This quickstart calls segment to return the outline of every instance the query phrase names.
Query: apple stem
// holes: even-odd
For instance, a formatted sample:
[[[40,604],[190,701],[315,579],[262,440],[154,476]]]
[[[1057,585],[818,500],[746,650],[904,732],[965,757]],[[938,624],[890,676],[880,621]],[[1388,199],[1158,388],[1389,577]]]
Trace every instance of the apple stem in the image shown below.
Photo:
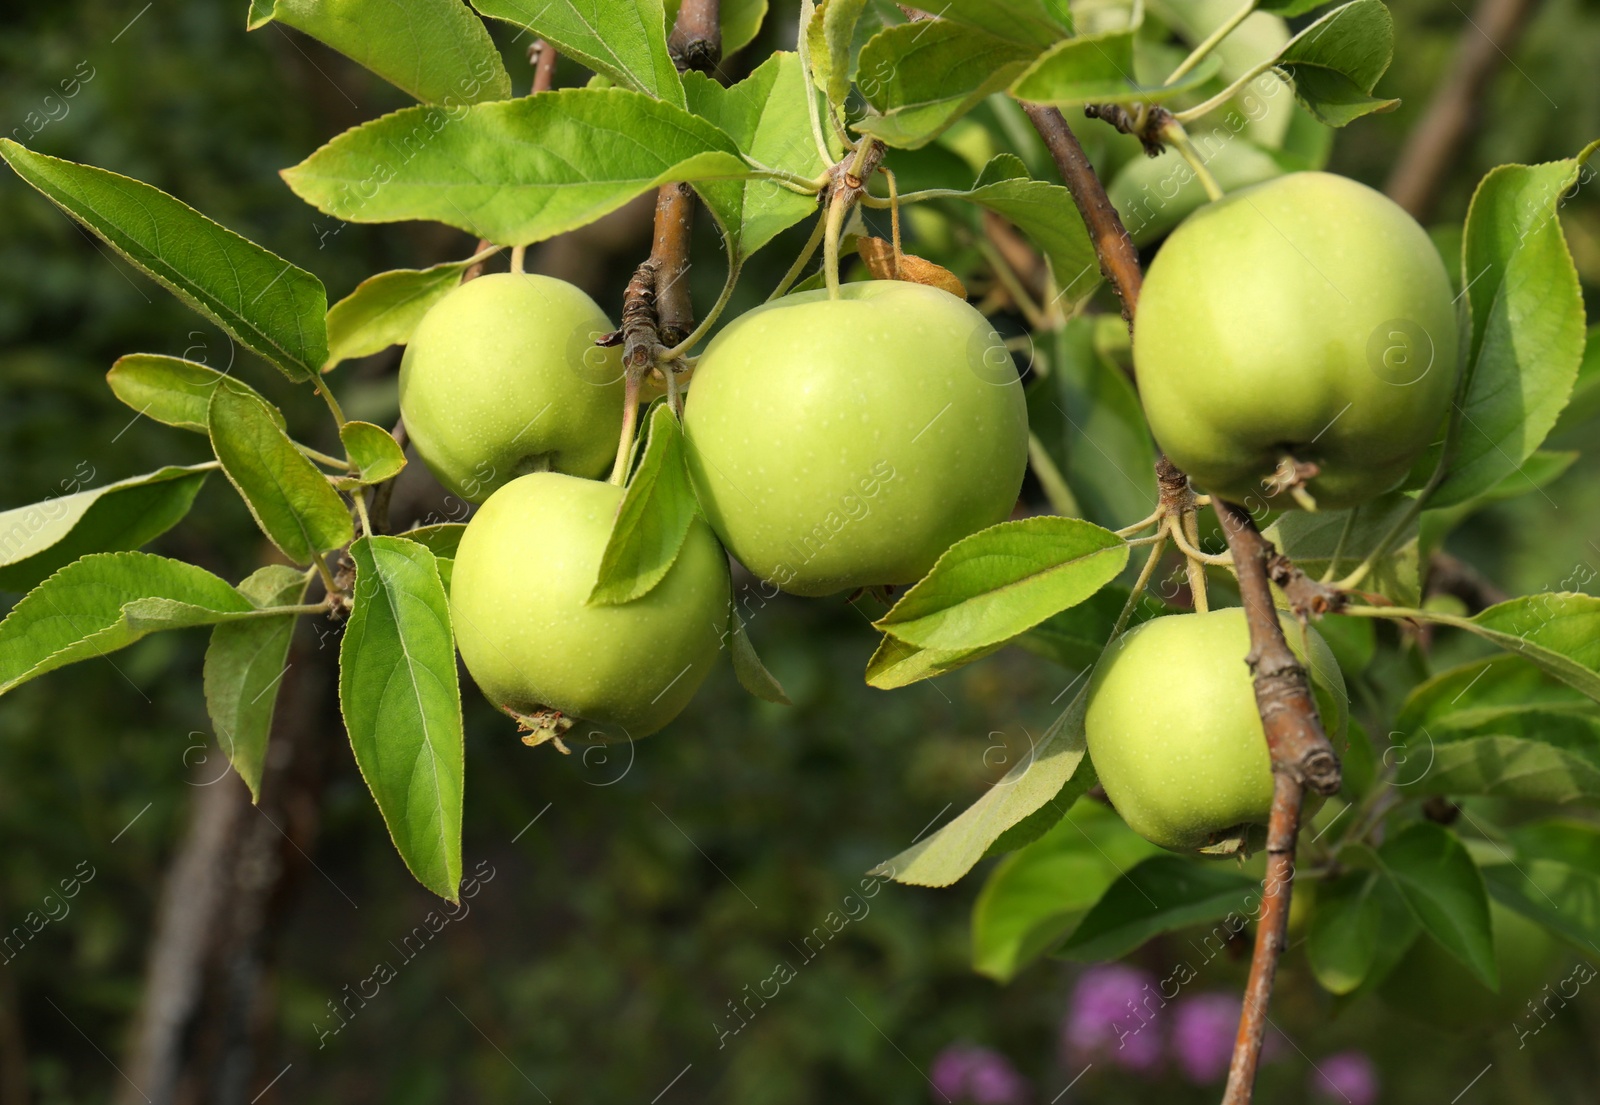
[[[1163,83],[1164,88],[1173,84],[1191,71],[1212,52],[1216,46],[1254,12],[1257,6],[1257,0],[1246,0],[1242,7],[1220,25],[1194,48],[1192,52],[1177,66]]]
[[[1167,530],[1164,526],[1156,535],[1146,560],[1115,623],[1107,643],[1114,642],[1124,630],[1145,590],[1164,551],[1167,537]]]
[[[827,217],[824,211],[816,220],[811,234],[794,262],[765,302],[770,302],[786,293],[797,280],[814,255],[818,247],[822,242],[826,227]]]
[[[1174,147],[1180,155],[1188,164],[1202,185],[1210,201],[1215,202],[1223,198],[1224,193],[1207,167],[1206,162],[1190,139],[1183,125],[1174,118],[1169,117],[1159,132],[1161,138]]]
[[[840,260],[840,235],[847,206],[842,191],[836,187],[829,201],[824,234],[824,271],[829,300],[837,300],[840,296],[839,264]]]
[[[638,408],[642,376],[632,368],[627,368],[625,378],[624,408],[622,425],[616,459],[608,482],[617,486],[625,486],[638,418]]]
[[[510,256],[510,271],[517,274],[521,274],[525,271],[524,266],[526,245],[517,245],[512,248]]]
[[[1186,556],[1185,560],[1186,570],[1195,612],[1201,614],[1209,612],[1205,563],[1196,557]],[[1197,513],[1192,510],[1185,510],[1175,523],[1186,541],[1193,547],[1198,548],[1199,540]]]

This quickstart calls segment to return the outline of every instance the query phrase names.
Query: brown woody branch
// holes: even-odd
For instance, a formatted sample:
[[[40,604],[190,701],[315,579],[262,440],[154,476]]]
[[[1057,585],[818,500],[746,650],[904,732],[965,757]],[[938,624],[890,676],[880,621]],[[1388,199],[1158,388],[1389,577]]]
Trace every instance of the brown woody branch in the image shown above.
[[[1214,502],[1232,553],[1252,642],[1247,661],[1252,669],[1257,702],[1273,765],[1274,795],[1268,826],[1268,863],[1260,917],[1224,1105],[1247,1105],[1251,1101],[1265,1027],[1266,1008],[1284,946],[1301,806],[1306,786],[1326,795],[1339,789],[1339,765],[1321,725],[1305,673],[1288,646],[1271,595],[1271,577],[1278,576],[1310,605],[1319,599],[1303,575],[1262,536],[1249,514],[1231,503]],[[1124,317],[1131,328],[1143,279],[1137,252],[1084,151],[1059,110],[1031,104],[1022,105],[1050,151],[1094,242],[1102,273],[1121,298]],[[1157,466],[1165,494],[1175,494],[1183,475],[1164,456]]]
[[[1406,141],[1384,189],[1388,195],[1420,221],[1430,216],[1441,186],[1476,123],[1482,94],[1492,76],[1507,59],[1538,0],[1481,0],[1463,31],[1455,63]]]
[[[1261,534],[1249,512],[1234,504],[1218,501],[1214,504],[1232,552],[1252,644],[1246,660],[1253,672],[1255,694],[1273,765],[1274,791],[1268,826],[1268,855],[1260,918],[1223,1105],[1250,1105],[1266,1024],[1266,1010],[1285,940],[1294,869],[1294,852],[1305,788],[1332,795],[1340,785],[1340,767],[1318,717],[1306,672],[1286,643],[1269,583],[1274,572],[1288,579],[1299,572]]]
[[[1136,249],[1087,156],[1060,111],[1052,107],[1023,102],[1023,107],[1048,149],[1083,219],[1094,245],[1102,274],[1121,298],[1123,317],[1131,328],[1142,283],[1142,274]]]
[[[532,85],[531,93],[535,94],[550,90],[553,85],[556,63],[558,56],[556,49],[542,39],[537,39],[529,48],[529,59],[535,70]]]

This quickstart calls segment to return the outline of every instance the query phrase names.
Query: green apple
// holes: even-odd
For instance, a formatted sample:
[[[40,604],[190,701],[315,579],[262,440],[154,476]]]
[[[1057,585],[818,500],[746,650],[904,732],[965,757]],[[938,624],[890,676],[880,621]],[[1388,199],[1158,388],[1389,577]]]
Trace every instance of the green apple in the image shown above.
[[[950,544],[1010,516],[1027,463],[1028,431],[1024,396],[1011,355],[980,313],[948,292],[908,282],[870,281],[845,284],[837,301],[820,291],[795,294],[750,311],[729,324],[700,357],[686,404],[685,423],[690,471],[711,525],[734,556],[759,577],[790,593],[817,596],[865,586],[911,583],[921,578]]]
[[[1270,759],[1245,658],[1251,646],[1244,610],[1236,607],[1156,618],[1129,631],[1110,646],[1097,664],[1088,692],[1085,738],[1098,778],[1113,806],[1133,830],[1159,846],[1178,851],[1193,851],[1236,837],[1241,829],[1267,821],[1273,789]],[[1304,630],[1289,614],[1279,614],[1289,645],[1312,672],[1314,693],[1327,733],[1337,741],[1344,728],[1347,702],[1343,680],[1331,651],[1315,630]]]
[[[409,435],[427,466],[449,491],[477,503],[520,474],[546,469],[589,478],[604,473],[614,458],[621,429],[624,402],[620,350],[595,347],[594,339],[614,328],[601,310],[583,291],[563,281],[534,274],[508,273],[483,276],[463,284],[430,309],[420,322],[402,360],[399,385],[402,416]]]
[[[513,480],[492,495],[467,525],[455,557],[451,586],[451,614],[458,647],[468,671],[489,700],[512,716],[529,717],[547,709],[619,729],[634,739],[658,731],[683,709],[713,666],[728,626],[730,584],[726,556],[703,521],[694,521],[676,561],[654,590],[622,606],[586,603],[624,491],[616,486],[553,473],[533,473]]]
[[[1140,393],[1153,434],[1165,453],[1202,488],[1237,503],[1263,503],[1262,483],[1287,455],[1321,469],[1305,486],[1321,508],[1355,506],[1399,484],[1439,430],[1457,380],[1457,325],[1451,286],[1441,259],[1423,229],[1392,201],[1361,184],[1330,173],[1296,173],[1239,191],[1196,212],[1166,240],[1150,267],[1139,299],[1133,345]],[[1272,505],[1290,505],[1289,496],[1279,495]]]

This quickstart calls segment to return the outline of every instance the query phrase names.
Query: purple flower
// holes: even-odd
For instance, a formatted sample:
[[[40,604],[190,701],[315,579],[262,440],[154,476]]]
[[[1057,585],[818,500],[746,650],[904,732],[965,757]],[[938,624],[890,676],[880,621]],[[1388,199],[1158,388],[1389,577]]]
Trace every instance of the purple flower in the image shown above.
[[[1021,1105],[1027,1098],[1027,1084],[1005,1056],[992,1049],[973,1045],[956,1044],[948,1046],[937,1055],[932,1064],[930,1076],[936,1102],[968,1102],[974,1105]]]
[[[1361,1051],[1351,1050],[1323,1058],[1310,1075],[1312,1093],[1319,1098],[1340,1105],[1372,1105],[1378,1099],[1379,1081],[1375,1066],[1369,1057]]]
[[[1217,1081],[1228,1069],[1242,1004],[1240,997],[1220,992],[1199,994],[1180,1000],[1173,1009],[1172,1048],[1179,1067],[1188,1079],[1197,1084],[1207,1084]]]
[[[1162,1039],[1154,1020],[1165,1003],[1156,989],[1156,978],[1147,972],[1121,964],[1105,964],[1085,970],[1073,992],[1062,1030],[1064,1047],[1070,1060],[1101,1059],[1132,1070],[1149,1071],[1161,1063]]]

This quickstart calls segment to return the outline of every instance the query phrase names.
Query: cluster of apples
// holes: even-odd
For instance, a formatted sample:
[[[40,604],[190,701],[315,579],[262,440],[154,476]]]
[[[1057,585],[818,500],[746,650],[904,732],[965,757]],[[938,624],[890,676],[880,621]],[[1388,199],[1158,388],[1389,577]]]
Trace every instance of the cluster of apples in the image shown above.
[[[623,375],[618,353],[594,345],[612,326],[590,297],[569,284],[539,275],[511,273],[480,277],[452,292],[423,318],[403,358],[400,383],[403,418],[419,453],[446,488],[482,506],[468,525],[454,561],[451,614],[463,662],[488,699],[521,720],[558,714],[595,723],[605,734],[639,738],[664,727],[692,698],[727,641],[732,588],[725,548],[765,585],[799,595],[821,596],[873,585],[913,583],[953,542],[1010,516],[1021,485],[1029,447],[1025,401],[1015,366],[983,316],[962,300],[934,288],[889,280],[846,284],[837,300],[820,291],[795,294],[745,313],[723,329],[698,360],[683,416],[689,473],[705,520],[696,519],[672,567],[647,594],[617,606],[588,602],[624,489],[598,479],[611,463],[623,422]]]
[[[730,580],[726,550],[767,586],[805,597],[918,580],[952,543],[1010,516],[1028,459],[1024,393],[1005,345],[973,307],[938,288],[876,280],[787,296],[732,320],[699,357],[683,414],[689,474],[702,510],[670,571],[642,597],[616,606],[588,602],[624,489],[602,481],[624,422],[620,356],[593,343],[612,324],[584,292],[549,277],[516,273],[481,277],[451,293],[425,316],[403,358],[402,415],[419,453],[447,488],[481,505],[461,540],[452,581],[451,609],[462,660],[489,700],[517,718],[566,714],[639,738],[665,726],[693,696],[728,638]],[[1390,200],[1343,177],[1303,172],[1240,191],[1192,215],[1162,246],[1144,284],[1133,341],[1141,395],[1157,443],[1206,491],[1250,505],[1288,457],[1304,476],[1302,490],[1328,509],[1355,505],[1392,488],[1412,469],[1440,423],[1455,382],[1456,325],[1448,277],[1425,232]],[[1092,757],[1110,800],[1134,829],[1169,849],[1204,849],[1268,815],[1271,769],[1243,658],[1250,644],[1240,609],[1165,617],[1136,628],[1109,647],[1092,680],[1086,726]],[[1312,668],[1325,718],[1341,729],[1346,704],[1338,669],[1321,638],[1294,625],[1289,639]]]

